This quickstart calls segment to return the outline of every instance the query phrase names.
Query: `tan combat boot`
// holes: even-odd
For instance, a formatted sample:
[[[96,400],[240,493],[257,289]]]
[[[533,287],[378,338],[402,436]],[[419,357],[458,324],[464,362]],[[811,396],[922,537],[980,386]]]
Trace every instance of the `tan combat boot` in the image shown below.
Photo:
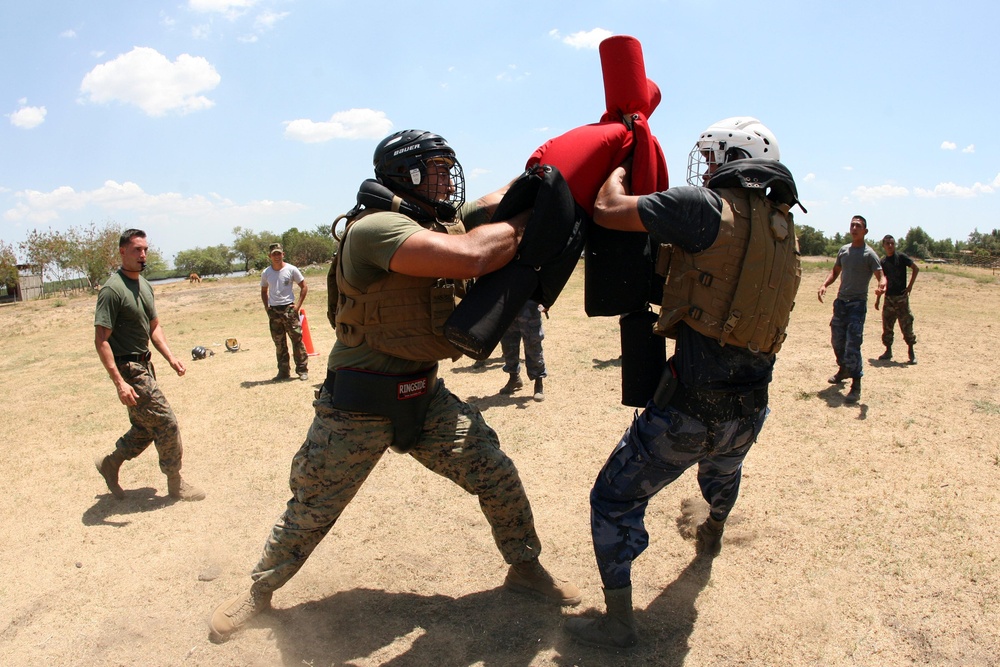
[[[510,590],[529,594],[548,601],[553,601],[564,606],[574,606],[580,603],[582,599],[579,589],[572,583],[555,578],[536,560],[511,565],[503,585]]]
[[[105,456],[98,456],[95,460],[95,466],[104,479],[108,488],[114,497],[120,500],[125,499],[125,493],[119,483],[119,473],[121,465],[124,463],[124,458],[117,449],[112,454]]]
[[[199,488],[191,485],[184,481],[179,472],[168,476],[168,495],[172,498],[187,501],[198,501],[203,500],[206,496],[205,492]]]
[[[606,614],[598,618],[577,617],[568,619],[565,628],[575,641],[588,645],[615,649],[633,647],[638,641],[632,606],[632,587],[614,589],[604,589],[604,593],[607,610]]]
[[[231,635],[259,613],[270,608],[272,593],[256,592],[252,586],[245,591],[224,602],[214,611],[210,620],[210,640],[216,643],[225,642]]]

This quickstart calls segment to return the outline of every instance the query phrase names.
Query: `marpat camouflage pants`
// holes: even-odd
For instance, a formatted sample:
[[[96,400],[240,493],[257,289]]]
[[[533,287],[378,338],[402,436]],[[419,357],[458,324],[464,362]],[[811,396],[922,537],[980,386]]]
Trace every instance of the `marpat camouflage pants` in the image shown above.
[[[882,322],[883,327],[882,342],[887,348],[892,346],[894,339],[894,330],[897,319],[905,342],[909,345],[916,344],[916,337],[913,331],[913,325],[914,319],[909,306],[909,299],[907,293],[899,296],[884,295],[883,299]]]
[[[252,572],[255,589],[265,593],[281,587],[298,571],[321,540],[328,533],[392,442],[392,426],[388,418],[366,413],[334,410],[325,387],[314,404],[316,415],[306,439],[292,460],[289,484],[292,496],[267,539],[260,561]],[[430,470],[449,479],[479,499],[480,506],[491,527],[494,540],[507,564],[537,559],[542,547],[535,531],[530,505],[513,462],[500,448],[497,435],[476,408],[456,398],[439,379],[419,440],[407,453]]]
[[[269,328],[276,350],[276,357],[279,374],[286,375],[290,374],[289,352],[285,335],[292,341],[292,353],[294,357],[296,374],[306,373],[308,369],[308,356],[302,338],[302,330],[299,316],[293,304],[286,306],[268,307]]]
[[[128,362],[119,364],[117,368],[125,381],[134,388],[138,396],[137,405],[127,407],[131,428],[116,442],[116,448],[126,460],[134,459],[154,442],[158,454],[160,471],[167,475],[180,472],[182,463],[182,446],[178,423],[172,410],[156,381],[152,362]]]
[[[697,478],[703,498],[710,504],[710,515],[719,520],[727,519],[738,497],[743,460],[758,437],[769,410],[765,408],[745,417],[737,417],[707,424],[670,406],[663,410],[651,405],[637,415],[599,473],[590,494],[592,538],[600,574],[605,588],[612,589],[631,585],[631,563],[648,547],[648,533],[644,526],[644,516],[649,500],[693,465],[698,465]]]

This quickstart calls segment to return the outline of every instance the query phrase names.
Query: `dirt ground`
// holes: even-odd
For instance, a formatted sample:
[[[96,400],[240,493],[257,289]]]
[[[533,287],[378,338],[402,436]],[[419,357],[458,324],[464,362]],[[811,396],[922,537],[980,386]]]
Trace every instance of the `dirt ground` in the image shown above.
[[[879,361],[880,315],[870,310],[866,329],[864,390],[861,405],[849,406],[825,380],[835,369],[829,343],[830,302],[819,304],[814,293],[830,264],[808,263],[788,337],[776,367],[768,423],[746,461],[742,495],[727,527],[724,552],[709,565],[695,561],[691,527],[705,511],[692,471],[654,498],[646,517],[652,543],[634,567],[634,596],[642,645],[622,654],[577,646],[562,633],[564,618],[604,604],[590,543],[588,493],[596,473],[628,424],[633,410],[620,405],[620,343],[614,318],[585,318],[579,269],[545,323],[546,401],[536,404],[525,391],[510,397],[496,395],[505,380],[498,350],[485,369],[473,369],[471,360],[442,364],[448,387],[481,408],[517,464],[533,506],[548,568],[584,589],[584,604],[564,611],[501,589],[505,568],[475,499],[403,455],[388,453],[332,531],[298,575],[274,596],[274,607],[224,645],[207,641],[207,619],[216,605],[244,587],[270,528],[286,502],[288,465],[312,420],[311,393],[322,380],[333,334],[325,319],[325,276],[310,273],[306,305],[314,347],[309,382],[272,383],[275,356],[253,278],[156,287],[157,304],[172,350],[186,360],[196,344],[215,352],[179,378],[157,357],[161,385],[179,418],[185,447],[184,474],[209,493],[201,503],[168,500],[153,448],[123,467],[124,502],[113,499],[92,464],[96,454],[109,452],[128,422],[93,348],[93,296],[69,297],[0,308],[0,464],[4,473],[0,526],[0,665],[313,665],[533,665],[754,665],[996,665],[1000,659],[1000,445],[999,282],[988,272],[959,274],[930,266],[919,274],[914,295],[919,365]],[[242,350],[229,354],[221,343],[234,335]]]

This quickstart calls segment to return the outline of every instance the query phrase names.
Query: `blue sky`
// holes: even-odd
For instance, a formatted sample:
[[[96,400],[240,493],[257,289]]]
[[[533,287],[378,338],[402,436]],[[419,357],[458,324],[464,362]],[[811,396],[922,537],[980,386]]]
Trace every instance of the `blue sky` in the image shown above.
[[[366,3],[331,0],[126,0],[29,2],[12,0],[0,6],[0,240],[15,246],[33,229],[58,230],[111,220],[145,229],[169,262],[179,250],[231,242],[235,225],[258,230],[313,229],[352,207],[359,182],[371,176],[371,154],[378,140],[396,129],[421,128],[440,133],[457,149],[473,197],[495,189],[519,173],[531,152],[547,139],[599,119],[605,108],[598,44],[608,34],[632,35],[642,43],[647,75],[660,86],[664,99],[649,121],[666,154],[672,185],[684,184],[687,154],[701,130],[715,120],[736,115],[754,115],[773,130],[808,211],[796,220],[827,233],[846,232],[852,213],[867,216],[871,236],[900,235],[918,225],[936,239],[966,240],[970,232],[1000,228],[1000,174],[998,4],[985,2],[733,2],[724,0],[475,2],[444,0]]]

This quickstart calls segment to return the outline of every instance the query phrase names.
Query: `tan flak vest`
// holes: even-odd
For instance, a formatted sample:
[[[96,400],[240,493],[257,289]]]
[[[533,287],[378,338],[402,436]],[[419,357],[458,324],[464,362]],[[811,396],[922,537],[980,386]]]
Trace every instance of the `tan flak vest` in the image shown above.
[[[786,337],[786,330],[801,276],[798,244],[789,205],[773,203],[757,191],[740,188],[713,189],[724,201],[719,232],[713,246],[692,255],[671,244],[661,245],[657,260],[657,273],[666,277],[660,314],[653,332],[673,338],[678,324],[682,321],[699,333],[718,340],[721,345],[732,345],[764,353],[777,353]]]
[[[375,351],[409,360],[420,361],[440,360],[446,358],[457,359],[463,354],[443,336],[444,323],[456,307],[457,299],[464,295],[466,281],[417,277],[391,272],[371,285],[364,292],[348,283],[338,260],[336,271],[337,305],[335,324],[337,338],[347,346],[355,347],[365,342]],[[445,225],[435,222],[426,228],[436,232],[454,234],[465,234],[465,229],[461,222]],[[341,249],[346,246],[350,224],[342,236]],[[352,222],[365,217],[366,212]]]

